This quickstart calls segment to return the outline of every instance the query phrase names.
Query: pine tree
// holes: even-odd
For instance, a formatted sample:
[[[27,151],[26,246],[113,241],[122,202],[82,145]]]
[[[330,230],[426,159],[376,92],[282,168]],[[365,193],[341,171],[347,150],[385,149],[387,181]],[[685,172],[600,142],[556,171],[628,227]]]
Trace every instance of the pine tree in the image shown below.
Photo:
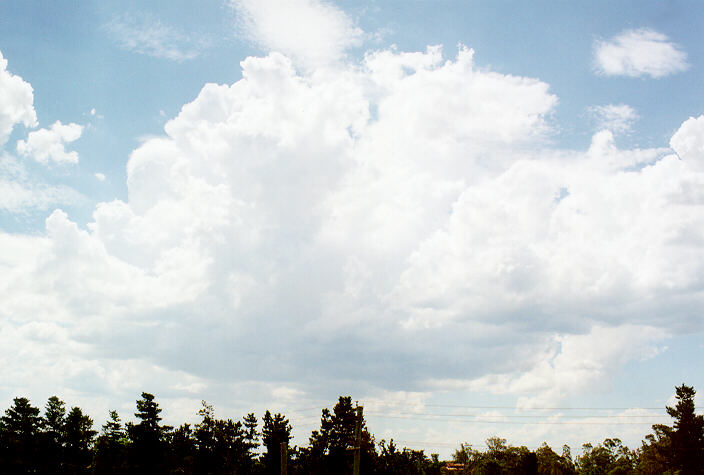
[[[676,394],[677,404],[673,407],[666,407],[668,414],[675,419],[673,430],[671,434],[671,443],[674,466],[684,473],[699,473],[704,457],[704,416],[695,414],[694,396],[696,392],[693,388],[683,384],[676,388]]]
[[[65,463],[66,471],[73,474],[88,473],[88,469],[92,457],[93,439],[97,432],[92,429],[93,421],[89,416],[83,414],[82,410],[74,406],[66,417],[63,430],[65,443]]]
[[[31,473],[37,470],[39,460],[38,453],[38,436],[42,421],[39,408],[32,406],[27,398],[19,397],[13,399],[13,406],[7,409],[4,416],[0,419],[3,427],[3,456],[5,469],[11,473]]]
[[[94,465],[96,475],[125,473],[126,454],[127,450],[125,432],[118,414],[114,409],[109,412],[109,420],[102,427],[101,433],[97,441]]]
[[[162,419],[159,415],[162,411],[152,394],[142,391],[142,398],[136,401],[136,408],[135,417],[140,421],[136,424],[128,424],[128,434],[132,443],[132,459],[133,471],[137,473],[160,473],[163,469],[165,450],[163,442],[164,428],[159,424]]]
[[[288,443],[291,438],[291,432],[292,428],[288,420],[284,415],[277,413],[273,415],[267,410],[263,418],[262,439],[263,446],[267,449],[263,457],[264,464],[267,473],[280,473],[281,460],[280,451],[280,444],[284,442]]]
[[[63,463],[63,458],[64,428],[66,411],[65,408],[65,403],[56,396],[51,396],[48,400],[45,409],[43,424],[43,433],[40,441],[42,457],[40,462],[45,472],[57,472]]]

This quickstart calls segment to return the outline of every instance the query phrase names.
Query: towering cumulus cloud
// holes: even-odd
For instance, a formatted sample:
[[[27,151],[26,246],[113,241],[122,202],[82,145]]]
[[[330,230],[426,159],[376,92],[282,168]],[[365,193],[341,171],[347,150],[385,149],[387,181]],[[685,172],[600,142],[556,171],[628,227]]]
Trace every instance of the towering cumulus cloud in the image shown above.
[[[421,52],[375,51],[358,64],[337,64],[298,73],[288,55],[276,52],[242,61],[242,79],[230,85],[209,84],[165,126],[165,135],[147,140],[131,153],[127,167],[128,199],[98,204],[85,230],[60,209],[49,215],[43,237],[0,236],[13,250],[0,274],[0,344],[7,348],[5,367],[24,368],[28,354],[35,360],[31,377],[19,370],[5,376],[15,387],[100,388],[128,398],[146,382],[168,388],[168,398],[190,397],[191,388],[238,395],[245,384],[264,401],[285,394],[313,393],[323,386],[367,392],[476,388],[522,395],[526,404],[559,400],[584,385],[597,385],[629,360],[653,356],[664,339],[689,324],[699,328],[704,269],[704,215],[701,118],[687,121],[672,139],[672,149],[618,149],[608,128],[597,132],[588,150],[560,150],[552,146],[550,116],[558,101],[543,81],[478,69],[468,47],[444,58],[440,46]]]

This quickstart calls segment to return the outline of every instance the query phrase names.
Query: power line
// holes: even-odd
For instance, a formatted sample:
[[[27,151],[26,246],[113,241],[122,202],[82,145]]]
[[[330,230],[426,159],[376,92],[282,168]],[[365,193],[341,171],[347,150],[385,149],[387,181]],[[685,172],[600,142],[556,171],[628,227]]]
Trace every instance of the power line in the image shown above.
[[[526,425],[530,424],[537,425],[652,425],[653,421],[647,422],[613,422],[567,421],[512,421],[490,420],[476,419],[472,420],[452,418],[442,417],[430,417],[425,416],[419,417],[415,417],[411,415],[390,415],[369,413],[370,416],[381,418],[397,419],[433,420],[438,421],[442,420],[446,421],[469,422],[480,424],[509,424]]]
[[[664,407],[589,407],[539,407],[528,407],[522,410],[593,410],[597,411],[602,410],[631,410],[635,409],[650,410],[658,410],[665,411]],[[501,406],[497,405],[485,406],[465,405],[443,404],[432,404],[418,403],[425,407],[440,407],[453,408],[476,409],[509,409],[518,410],[522,408],[514,406]],[[372,400],[367,400],[367,403],[390,406],[412,406],[413,404],[406,401],[394,401]]]
[[[418,416],[449,417],[468,418],[488,417],[517,418],[540,418],[553,417],[539,414],[530,415],[522,414],[503,414],[499,415],[483,414],[469,414],[447,413],[427,413],[396,411],[396,413],[390,415],[403,416],[401,415]],[[607,418],[634,418],[665,417],[665,415],[646,414],[638,415],[631,414],[623,415],[610,414],[604,415],[570,415],[569,418],[594,418],[598,419]],[[381,415],[378,413],[367,413],[370,415]],[[380,414],[384,416],[389,414]]]
[[[434,447],[442,447],[455,448],[459,449],[463,445],[466,447],[476,448],[477,447],[489,448],[489,446],[485,444],[470,444],[462,442],[455,443],[447,442],[438,442],[416,441],[410,441],[397,439],[393,439],[394,443],[398,442],[406,446],[427,447],[425,446]],[[524,446],[530,450],[536,450],[543,446],[541,445],[537,446]],[[516,448],[523,447],[523,446],[510,446],[508,447]]]

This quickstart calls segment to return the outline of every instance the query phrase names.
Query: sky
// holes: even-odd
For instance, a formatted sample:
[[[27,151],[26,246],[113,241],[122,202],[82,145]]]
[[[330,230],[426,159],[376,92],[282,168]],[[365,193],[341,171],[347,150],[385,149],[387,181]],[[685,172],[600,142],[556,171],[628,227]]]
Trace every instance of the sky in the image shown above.
[[[704,268],[704,48],[700,34],[704,13],[697,1],[355,1],[291,0],[37,1],[0,1],[0,337],[0,404],[8,408],[14,396],[27,396],[39,407],[53,394],[89,412],[100,425],[114,408],[128,421],[141,391],[155,393],[167,423],[196,422],[201,399],[215,406],[217,416],[234,418],[268,409],[291,417],[295,443],[305,445],[322,409],[344,394],[364,405],[368,428],[379,438],[447,456],[463,441],[481,449],[486,437],[497,435],[516,445],[569,444],[577,454],[582,443],[617,437],[636,448],[653,423],[669,421],[663,409],[683,381],[703,392]]]

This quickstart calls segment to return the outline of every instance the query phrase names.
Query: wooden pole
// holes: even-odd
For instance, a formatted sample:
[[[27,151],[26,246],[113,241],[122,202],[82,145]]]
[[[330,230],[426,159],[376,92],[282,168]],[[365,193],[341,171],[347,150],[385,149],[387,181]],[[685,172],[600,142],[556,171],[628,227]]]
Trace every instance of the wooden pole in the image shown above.
[[[361,447],[361,433],[363,414],[363,406],[357,406],[356,422],[355,431],[355,445],[354,456],[353,475],[360,475],[360,469]]]
[[[287,475],[287,442],[281,442],[280,445],[280,459],[281,459],[280,463],[281,471],[280,470],[281,475]]]

